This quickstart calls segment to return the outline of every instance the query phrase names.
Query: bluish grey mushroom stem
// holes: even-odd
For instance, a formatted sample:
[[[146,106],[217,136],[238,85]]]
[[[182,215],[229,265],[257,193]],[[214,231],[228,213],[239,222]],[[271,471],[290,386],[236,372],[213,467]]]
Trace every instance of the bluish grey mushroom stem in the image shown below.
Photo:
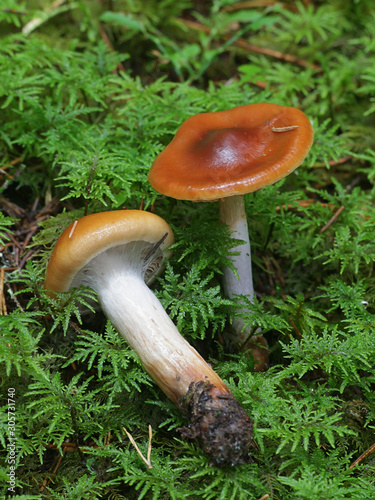
[[[241,240],[241,243],[231,249],[239,255],[231,256],[231,260],[236,271],[236,273],[229,267],[223,268],[223,289],[226,296],[230,298],[234,298],[241,295],[247,297],[250,302],[254,302],[254,290],[252,270],[251,249],[247,219],[247,215],[245,210],[244,197],[240,195],[220,199],[219,203],[220,223],[228,226],[233,238],[237,240]],[[239,347],[243,347],[249,344],[262,345],[260,360],[258,355],[253,352],[254,357],[256,361],[264,362],[263,358],[265,354],[266,341],[260,333],[253,325],[245,325],[244,319],[236,317],[232,319],[231,329],[227,333],[227,340],[232,345]],[[247,311],[245,307],[237,312]]]

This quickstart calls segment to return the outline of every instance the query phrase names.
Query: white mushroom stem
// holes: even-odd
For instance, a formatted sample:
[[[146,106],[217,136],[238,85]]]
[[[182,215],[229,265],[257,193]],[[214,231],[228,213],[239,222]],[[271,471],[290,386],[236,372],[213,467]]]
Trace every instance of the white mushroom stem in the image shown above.
[[[205,380],[221,388],[225,394],[230,392],[224,383],[190,344],[182,337],[157,298],[150,290],[140,277],[130,275],[120,277],[113,282],[106,283],[100,294],[100,301],[104,312],[119,332],[137,353],[145,369],[169,398],[177,404],[181,403],[181,399],[187,395],[190,383]]]
[[[169,398],[177,404],[187,395],[190,384],[200,381],[206,381],[218,387],[225,394],[231,392],[221,379],[191,345],[183,338],[157,298],[144,282],[141,266],[142,260],[137,265],[137,259],[126,251],[113,249],[104,252],[91,261],[87,270],[83,270],[77,278],[83,283],[92,287],[97,293],[103,312],[138,355],[145,369]]]
[[[145,369],[168,397],[178,405],[189,421],[189,427],[180,429],[183,437],[197,438],[204,452],[208,454],[212,463],[221,466],[230,464],[234,465],[250,461],[249,450],[252,443],[252,422],[226,385],[191,345],[182,337],[157,298],[144,282],[145,263],[139,255],[139,246],[130,245],[121,250],[113,248],[97,256],[77,274],[73,286],[83,283],[92,287],[97,293],[103,311],[120,333],[137,353]]]
[[[228,226],[234,239],[242,240],[244,243],[237,246],[231,249],[240,254],[230,257],[237,272],[237,276],[230,267],[223,268],[223,285],[224,293],[230,298],[240,295],[248,297],[249,301],[253,303],[254,297],[254,291],[252,271],[251,250],[248,226],[243,197],[239,195],[220,199],[219,203],[220,223]],[[236,318],[232,323],[231,341],[235,344],[243,345],[253,334],[250,326],[244,327],[244,320],[241,318]]]
[[[232,249],[240,254],[231,257],[234,267],[237,270],[238,278],[231,268],[224,268],[224,279],[223,283],[225,294],[232,299],[236,295],[244,295],[248,297],[251,302],[253,302],[254,294],[251,257],[251,250],[246,212],[245,211],[243,196],[233,196],[226,198],[220,199],[219,203],[220,217],[220,223],[228,226],[233,238],[244,242]]]
[[[219,200],[220,223],[228,226],[234,239],[242,240],[244,243],[232,248],[238,255],[230,257],[237,272],[237,276],[230,267],[223,268],[223,286],[224,292],[230,299],[240,295],[248,297],[250,302],[254,302],[254,290],[252,272],[251,250],[247,220],[243,196],[238,195],[225,198]],[[241,318],[236,318],[232,320],[231,331],[226,334],[230,345],[245,349],[250,349],[256,363],[255,370],[259,371],[265,370],[268,366],[268,360],[267,341],[260,333],[259,329],[255,330],[250,324],[245,327],[245,321]],[[248,310],[245,308],[238,311],[240,312]]]

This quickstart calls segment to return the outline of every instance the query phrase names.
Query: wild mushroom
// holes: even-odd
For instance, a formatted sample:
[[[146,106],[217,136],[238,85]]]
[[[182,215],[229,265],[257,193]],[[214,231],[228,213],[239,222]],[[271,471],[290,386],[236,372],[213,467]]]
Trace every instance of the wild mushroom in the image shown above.
[[[159,301],[144,282],[162,266],[166,250],[174,241],[172,230],[165,221],[156,215],[144,211],[128,210],[94,214],[83,217],[66,228],[56,243],[47,268],[45,287],[51,293],[68,291],[82,284],[89,286],[96,291],[100,305],[105,314],[138,355],[145,369],[167,396],[179,407],[189,420],[189,427],[181,430],[185,437],[196,438],[213,463],[220,466],[228,464],[236,465],[250,460],[249,451],[252,441],[252,422],[226,385],[200,355],[180,334]]]
[[[198,114],[189,118],[181,125],[172,141],[155,160],[149,173],[149,180],[154,189],[163,194],[178,199],[196,201],[219,201],[220,223],[228,225],[234,239],[242,240],[243,244],[232,249],[240,254],[231,259],[239,277],[229,268],[223,270],[223,290],[231,298],[241,295],[253,302],[254,296],[249,235],[243,195],[260,189],[276,182],[290,173],[300,165],[310,149],[313,139],[313,129],[306,115],[298,109],[269,103],[258,103],[238,107],[225,111]],[[260,335],[253,337],[254,333],[251,327],[245,328],[243,319],[238,319],[233,322],[230,338],[231,343],[241,346],[254,344],[267,345],[265,339]],[[253,345],[253,357],[264,364],[265,350],[257,348]]]

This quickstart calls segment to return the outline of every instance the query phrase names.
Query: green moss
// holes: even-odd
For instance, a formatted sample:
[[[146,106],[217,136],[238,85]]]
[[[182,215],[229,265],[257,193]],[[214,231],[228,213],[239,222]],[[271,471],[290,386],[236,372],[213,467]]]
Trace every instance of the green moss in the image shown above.
[[[233,499],[256,500],[267,494],[273,499],[372,499],[375,495],[373,453],[369,453],[354,469],[348,466],[373,445],[375,340],[374,221],[374,96],[374,5],[370,0],[319,2],[282,2],[253,8],[236,1],[189,2],[125,0],[51,2],[7,0],[0,6],[0,205],[0,240],[7,314],[0,316],[0,366],[2,393],[0,421],[2,494],[9,488],[9,411],[14,396],[16,412],[16,491],[19,499]],[[143,370],[137,357],[96,309],[92,292],[84,288],[51,300],[42,287],[47,258],[62,229],[82,214],[126,207],[152,209],[175,229],[174,255],[153,289],[186,339],[198,349],[230,387],[254,423],[253,463],[222,469],[214,467],[194,443],[182,441],[178,429],[186,422]],[[221,268],[228,263],[233,241],[218,221],[218,204],[184,202],[165,198],[151,188],[146,177],[154,157],[168,144],[181,122],[193,114],[263,101],[300,107],[310,118],[315,130],[314,144],[302,167],[281,182],[245,197],[252,245],[256,300],[245,314],[237,301],[224,298],[221,286]],[[255,374],[253,361],[246,353],[228,354],[220,338],[229,316],[238,314],[262,329],[270,343],[270,371]],[[33,249],[30,263],[14,271],[14,242],[35,227],[24,251]],[[151,460],[153,468],[148,470],[122,429],[128,429],[145,455],[148,442],[148,423],[153,429]],[[36,216],[35,202],[48,209]],[[84,315],[79,303],[92,308]]]

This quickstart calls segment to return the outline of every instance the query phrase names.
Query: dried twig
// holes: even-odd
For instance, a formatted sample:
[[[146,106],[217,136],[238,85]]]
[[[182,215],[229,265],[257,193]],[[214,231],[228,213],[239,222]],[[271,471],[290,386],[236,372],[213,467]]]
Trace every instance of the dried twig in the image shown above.
[[[104,28],[100,22],[99,24],[99,28],[100,34],[103,40],[110,50],[112,53],[114,50],[114,48]],[[117,65],[117,70],[113,70],[113,73],[117,73],[115,72],[120,71],[125,72],[126,70],[124,66],[120,61]]]
[[[4,269],[2,268],[0,268],[0,315],[7,315],[7,311],[5,298],[4,293]]]
[[[37,196],[31,207],[23,208],[5,198],[0,198],[0,207],[3,212],[15,219],[12,229],[6,232],[8,240],[0,249],[2,256],[2,267],[0,273],[0,315],[7,313],[6,299],[10,305],[22,311],[23,308],[15,293],[18,287],[14,284],[11,284],[5,280],[5,273],[23,269],[27,262],[39,251],[40,247],[36,245],[31,245],[32,240],[40,228],[38,223],[49,218],[51,214],[56,214],[59,203],[59,199],[55,198],[48,204],[38,210],[38,205],[41,200]],[[9,290],[6,296],[4,290]]]
[[[297,10],[296,6],[275,0],[247,0],[249,1],[244,1],[223,7],[222,11],[227,12],[249,8],[272,6],[279,5],[286,9],[290,10],[295,11]]]
[[[274,127],[271,129],[273,132],[280,133],[286,132],[294,130],[298,128],[298,125],[291,125],[293,126],[278,127]]]
[[[319,205],[323,207],[334,208],[335,206],[334,204],[324,203],[325,202],[320,202],[314,199],[307,199],[305,200],[297,200],[292,203],[294,204],[287,204],[279,205],[276,207],[276,211],[284,210],[288,209],[289,210],[298,210],[301,206],[301,208],[305,208],[313,204],[318,203],[319,203]]]
[[[22,29],[22,34],[29,35],[33,31],[43,24],[47,20],[54,15],[60,12],[61,7],[67,0],[55,0],[52,4],[45,9],[43,16],[34,18],[29,21]],[[66,6],[66,10],[70,9],[75,8],[74,3]]]
[[[328,164],[330,167],[340,165],[345,163],[351,160],[352,158],[352,156],[348,155],[346,156],[341,158],[337,160],[332,160],[328,162]],[[313,164],[312,168],[322,168],[327,166],[327,164],[325,163],[318,163],[314,165]]]
[[[320,233],[322,233],[328,229],[335,221],[339,216],[344,209],[346,207],[342,206],[335,212],[335,213],[327,223],[320,231]]]
[[[67,451],[71,451],[70,446],[63,446],[62,450],[62,454],[60,456],[57,461],[57,463],[53,470],[51,472],[52,475],[55,475]],[[43,492],[45,488],[49,485],[51,481],[51,477],[49,477],[44,479],[42,485],[38,491]],[[68,443],[69,445],[73,443]]]
[[[2,11],[3,12],[15,14],[17,15],[24,16],[28,15],[28,13],[23,11],[19,11],[15,9],[9,8],[3,8]]]
[[[291,317],[289,317],[289,320],[295,332],[299,338],[303,338],[302,334],[301,333],[297,327],[295,323]]]
[[[13,160],[8,163],[10,164],[6,164],[1,167],[1,169],[5,170],[6,169],[10,167],[11,166],[13,166],[22,161],[22,157],[18,157]]]
[[[349,469],[351,469],[358,465],[360,463],[371,454],[375,451],[375,443],[369,447],[364,453],[360,455],[360,457],[353,462],[349,467]]]
[[[152,428],[150,424],[149,427],[149,439],[147,453],[147,460],[151,467],[151,450],[152,432]]]
[[[152,428],[150,424],[149,426],[149,440],[147,453],[147,457],[144,457],[144,456],[140,450],[134,439],[131,434],[127,431],[125,427],[123,427],[123,429],[136,450],[140,457],[148,467],[149,469],[153,468],[150,458],[151,456],[151,448],[152,432]]]
[[[315,70],[320,70],[321,67],[308,61],[298,58],[290,54],[286,54],[272,49],[256,46],[258,45],[251,44],[244,39],[240,38],[233,42],[233,45],[248,51],[258,53],[269,56],[284,61],[299,65],[299,66],[311,68]],[[184,19],[178,17],[178,22],[179,22],[189,28],[201,31],[209,34],[211,30],[207,27],[198,22]],[[229,35],[223,35],[226,40],[230,39]]]

